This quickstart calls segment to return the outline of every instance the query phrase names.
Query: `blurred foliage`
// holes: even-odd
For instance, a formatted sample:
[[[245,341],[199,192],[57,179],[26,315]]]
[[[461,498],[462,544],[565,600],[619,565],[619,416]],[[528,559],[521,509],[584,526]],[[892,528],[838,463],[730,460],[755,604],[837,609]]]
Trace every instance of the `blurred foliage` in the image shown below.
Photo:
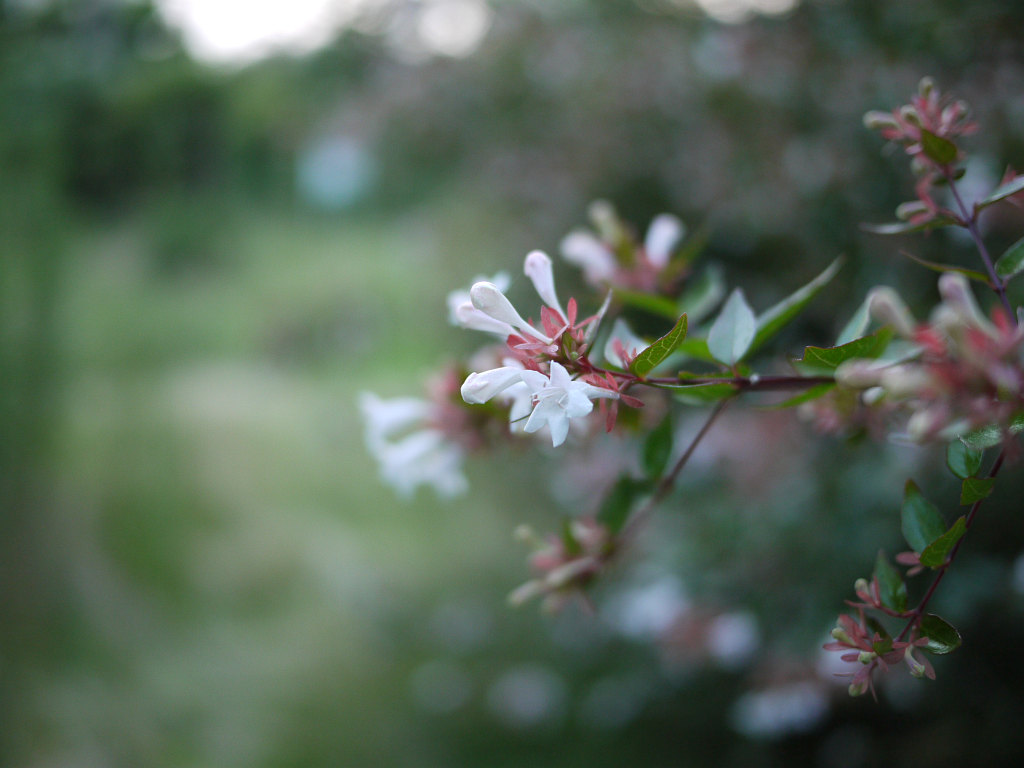
[[[933,294],[933,279],[898,256],[898,246],[859,232],[858,221],[885,221],[912,190],[901,158],[887,156],[859,121],[863,110],[898,105],[924,73],[971,102],[984,129],[973,141],[981,177],[998,178],[1004,162],[1024,164],[1023,5],[1002,0],[807,1],[787,16],[725,26],[676,1],[498,2],[488,39],[470,58],[409,62],[387,37],[387,14],[306,57],[274,56],[239,70],[195,63],[150,2],[0,2],[0,727],[0,762],[12,765],[612,765],[626,760],[652,765],[1004,765],[1020,759],[1021,676],[1011,657],[1022,640],[1022,599],[1008,590],[1010,563],[1024,547],[1015,505],[1021,483],[1004,481],[947,585],[944,609],[962,618],[966,646],[940,665],[938,684],[890,691],[879,706],[839,699],[810,731],[765,742],[739,735],[728,718],[743,691],[812,675],[818,646],[855,577],[868,574],[879,541],[899,546],[895,515],[907,473],[954,499],[953,481],[928,476],[929,456],[814,439],[770,416],[733,425],[692,475],[643,548],[649,564],[626,563],[596,600],[606,606],[674,578],[706,605],[753,612],[764,636],[754,668],[709,668],[682,636],[655,641],[624,632],[612,613],[547,618],[504,611],[503,594],[525,574],[507,533],[522,519],[547,529],[560,506],[541,502],[544,466],[511,456],[474,468],[475,494],[449,506],[424,498],[402,508],[374,483],[351,401],[359,389],[407,393],[446,347],[443,295],[475,274],[508,267],[582,222],[587,201],[605,196],[640,226],[664,209],[709,232],[708,254],[763,307],[846,253],[846,275],[794,335],[825,344],[872,283],[896,280],[921,301]],[[350,138],[373,159],[375,179],[344,210],[320,210],[296,191],[296,163],[317,140]],[[902,244],[929,259],[967,259],[967,244],[941,233]],[[994,251],[1020,237],[1019,224],[995,211],[987,222]]]

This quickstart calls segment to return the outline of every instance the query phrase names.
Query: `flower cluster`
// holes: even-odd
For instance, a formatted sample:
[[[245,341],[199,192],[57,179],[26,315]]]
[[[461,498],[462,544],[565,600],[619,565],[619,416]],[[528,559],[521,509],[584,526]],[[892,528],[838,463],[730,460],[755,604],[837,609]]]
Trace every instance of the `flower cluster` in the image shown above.
[[[928,646],[930,640],[926,637],[912,637],[910,641],[893,640],[878,622],[865,616],[863,609],[858,608],[856,619],[848,614],[840,615],[837,626],[832,630],[833,641],[824,645],[825,650],[844,652],[840,659],[847,662],[857,662],[862,665],[854,672],[841,674],[852,677],[848,692],[854,697],[869,691],[875,696],[873,675],[876,670],[886,671],[891,666],[905,661],[913,677],[935,679],[935,672],[930,662],[925,657],[917,658],[914,654],[915,649]]]
[[[965,102],[953,100],[942,95],[931,78],[923,78],[920,83],[918,93],[913,96],[911,102],[891,112],[870,111],[864,117],[866,127],[879,130],[883,138],[902,145],[912,160],[912,167],[918,178],[916,188],[917,200],[903,204],[897,210],[897,216],[915,225],[922,224],[941,218],[959,220],[956,214],[938,205],[932,194],[932,187],[954,175],[953,166],[964,159],[964,152],[956,144],[956,139],[976,131],[977,125],[968,119],[968,108]]]
[[[525,419],[523,431],[532,434],[547,426],[554,447],[561,445],[567,438],[571,420],[589,416],[597,399],[614,400],[620,397],[619,387],[613,376],[599,374],[586,357],[591,339],[587,327],[596,328],[597,315],[577,323],[577,304],[572,298],[564,310],[556,294],[551,260],[544,252],[534,251],[526,256],[524,270],[543,302],[540,328],[522,317],[497,284],[487,281],[476,282],[469,291],[469,301],[458,306],[454,312],[464,327],[496,334],[506,339],[505,356],[498,367],[470,374],[461,386],[462,397],[469,404],[483,404],[500,395],[511,402],[510,421],[514,426]]]
[[[979,309],[965,276],[950,271],[939,278],[940,302],[927,323],[918,324],[896,292],[888,288],[874,289],[870,299],[870,312],[876,319],[889,325],[898,336],[911,343],[910,358],[896,361],[854,359],[841,364],[835,374],[840,385],[864,390],[864,400],[881,409],[896,408],[911,413],[906,423],[906,434],[912,441],[947,440],[984,426],[995,425],[1006,431],[1014,415],[1024,409],[1024,332],[997,307],[989,321]]]
[[[597,201],[590,206],[590,217],[597,233],[580,228],[571,232],[562,240],[560,249],[564,258],[581,269],[586,280],[596,288],[617,287],[640,291],[669,293],[685,275],[672,264],[672,255],[685,233],[685,227],[678,218],[670,214],[660,214],[652,220],[642,243],[636,241],[629,229],[621,222],[612,206],[605,201]]]
[[[555,611],[574,596],[583,597],[583,590],[604,567],[615,550],[615,539],[608,527],[589,516],[564,521],[561,535],[550,534],[545,538],[538,537],[529,527],[523,526],[516,531],[517,537],[531,545],[535,549],[528,562],[537,576],[510,593],[509,602],[515,606],[537,597],[544,597],[544,608]]]

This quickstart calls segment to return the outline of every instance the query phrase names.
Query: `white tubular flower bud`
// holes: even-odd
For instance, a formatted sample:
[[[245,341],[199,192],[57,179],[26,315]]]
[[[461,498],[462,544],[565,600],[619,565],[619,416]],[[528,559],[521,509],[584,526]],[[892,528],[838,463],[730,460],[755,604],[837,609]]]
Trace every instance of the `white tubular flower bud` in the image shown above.
[[[863,123],[868,130],[877,130],[887,128],[898,128],[898,122],[891,113],[882,111],[873,110],[864,114],[863,119]]]
[[[470,374],[462,385],[460,391],[464,401],[470,404],[482,404],[521,380],[523,369],[518,367],[506,366],[479,373],[475,372]]]
[[[995,329],[982,313],[970,288],[968,280],[964,275],[954,272],[946,272],[939,279],[938,285],[939,291],[945,305],[954,311],[959,318],[962,325],[976,327],[984,331],[991,336],[997,336]]]
[[[919,83],[918,90],[920,95],[927,98],[929,96],[935,91],[936,87],[934,79],[929,76],[924,76]]]
[[[922,366],[912,365],[896,365],[882,370],[880,378],[880,386],[889,394],[895,397],[906,397],[917,394],[934,383],[932,378]]]
[[[895,213],[896,217],[902,221],[907,221],[917,215],[929,213],[927,205],[920,201],[910,201],[901,204],[897,207]]]
[[[896,333],[905,338],[912,338],[916,326],[916,322],[906,305],[896,291],[887,286],[873,288],[869,295],[869,310],[871,315],[880,322],[891,325]]]
[[[616,242],[621,231],[621,225],[617,214],[612,204],[606,200],[595,200],[590,205],[588,209],[589,216],[600,236],[608,242]]]
[[[536,291],[544,303],[561,314],[564,320],[566,315],[558,300],[554,284],[552,261],[543,251],[535,250],[527,255],[524,262],[524,273],[532,282]]]
[[[652,220],[647,231],[644,244],[647,257],[651,264],[659,269],[663,269],[668,263],[673,251],[685,233],[685,227],[682,221],[674,215],[668,214],[660,214]]]
[[[495,284],[488,282],[480,282],[473,285],[470,292],[471,301],[474,307],[495,320],[505,323],[547,343],[552,341],[529,325],[518,313],[507,298]]]
[[[840,364],[835,371],[835,380],[839,385],[853,389],[864,389],[879,386],[885,366],[874,361],[862,359],[853,359]]]
[[[614,276],[617,264],[614,257],[605,244],[592,234],[582,230],[577,230],[566,235],[561,242],[560,249],[563,257],[569,262],[581,268],[584,272],[588,280],[597,283],[609,281]]]

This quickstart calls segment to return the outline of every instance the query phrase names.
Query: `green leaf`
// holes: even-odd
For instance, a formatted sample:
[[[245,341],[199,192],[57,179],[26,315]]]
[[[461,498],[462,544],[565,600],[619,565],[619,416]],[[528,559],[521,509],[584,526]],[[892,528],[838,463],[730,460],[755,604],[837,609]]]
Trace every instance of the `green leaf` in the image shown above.
[[[1001,444],[1006,436],[1003,430],[997,425],[993,424],[978,428],[960,436],[966,445],[974,449],[984,449]],[[1024,430],[1024,411],[1015,414],[1006,430],[1010,435],[1014,435]]]
[[[995,265],[996,274],[1006,283],[1024,271],[1024,238],[1021,238],[1009,247],[997,261]]]
[[[786,400],[771,407],[778,409],[782,409],[796,406],[816,399],[826,394],[836,386],[834,382],[830,382],[817,385]]]
[[[982,478],[968,477],[963,480],[960,501],[960,505],[969,505],[986,498],[992,493],[994,486],[995,478]]]
[[[925,548],[920,554],[920,563],[927,567],[938,567],[944,564],[950,552],[967,530],[965,517],[961,515],[951,528]]]
[[[711,355],[719,362],[731,366],[739,362],[750,348],[756,334],[756,319],[753,311],[745,300],[742,289],[737,288],[732,293],[709,330],[707,344]]]
[[[647,477],[652,480],[657,480],[663,475],[672,451],[673,443],[673,422],[670,411],[657,427],[648,435],[643,448],[643,465]]]
[[[616,299],[625,304],[668,319],[675,321],[678,316],[678,312],[673,302],[667,298],[638,291],[633,291],[625,289],[615,288],[613,292]]]
[[[687,315],[683,314],[678,319],[673,329],[639,353],[630,366],[631,371],[642,379],[653,369],[671,355],[685,338],[688,325]]]
[[[842,266],[842,258],[837,258],[821,273],[809,282],[757,317],[755,336],[746,353],[754,352],[775,335],[801,312],[807,305],[834,276]]]
[[[714,357],[711,354],[706,339],[697,337],[687,337],[678,347],[676,351],[688,357],[705,362],[712,363],[716,362]]]
[[[725,295],[726,288],[721,268],[716,265],[710,265],[688,288],[677,302],[678,312],[685,312],[690,319],[696,324],[708,315],[719,303]]]
[[[734,396],[738,391],[732,384],[726,383],[721,384],[713,383],[673,388],[673,397],[680,402],[693,405],[702,405],[712,402],[716,402]]]
[[[624,474],[617,481],[603,501],[597,516],[597,520],[608,528],[613,535],[618,533],[628,519],[635,499],[639,491],[646,485]]]
[[[908,598],[906,585],[900,573],[889,562],[884,553],[878,552],[873,577],[878,580],[880,590],[880,597],[883,605],[898,612],[906,611]]]
[[[955,161],[958,155],[958,150],[956,145],[951,141],[922,128],[921,131],[921,144],[925,154],[934,161],[942,165],[947,165]]]
[[[571,518],[564,516],[561,520],[561,527],[560,531],[563,546],[567,555],[571,556],[575,556],[582,553],[582,547],[573,532]]]
[[[954,272],[962,274],[970,279],[987,285],[991,285],[991,281],[987,275],[977,270],[953,265],[947,265],[927,260],[909,253],[902,251],[900,253],[918,264],[938,273]]]
[[[802,358],[793,364],[803,373],[832,372],[842,363],[848,360],[858,358],[878,358],[885,350],[893,334],[892,330],[886,327],[871,335],[859,338],[838,347],[806,347]]]
[[[962,644],[962,639],[959,632],[951,625],[940,617],[934,614],[924,614],[919,626],[920,635],[928,638],[928,643],[923,649],[935,655],[944,655],[952,652]]]
[[[862,337],[865,333],[870,323],[870,316],[869,312],[870,300],[870,296],[863,301],[854,314],[841,331],[837,339],[835,346],[841,346]]]
[[[980,210],[988,206],[1024,190],[1024,173],[1002,185],[997,188],[985,198],[976,204],[976,210]]]
[[[920,552],[946,532],[946,527],[941,516],[936,507],[923,496],[913,480],[907,480],[901,513],[902,521],[902,531],[905,539],[914,552]]]
[[[954,475],[961,479],[965,479],[976,475],[980,468],[983,456],[983,450],[970,447],[960,439],[956,439],[947,446],[947,465]]]
[[[958,224],[957,220],[947,217],[937,217],[926,221],[915,223],[902,221],[883,224],[862,224],[861,229],[874,234],[885,235],[899,235],[931,230]]]

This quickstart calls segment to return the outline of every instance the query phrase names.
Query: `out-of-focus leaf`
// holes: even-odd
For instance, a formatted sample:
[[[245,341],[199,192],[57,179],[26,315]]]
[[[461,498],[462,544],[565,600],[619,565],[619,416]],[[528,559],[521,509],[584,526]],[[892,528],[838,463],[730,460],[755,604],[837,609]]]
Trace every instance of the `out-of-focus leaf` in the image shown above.
[[[870,296],[863,301],[854,314],[841,331],[837,339],[835,346],[841,346],[861,337],[865,334],[870,322],[869,305],[870,307]]]
[[[926,129],[921,128],[921,144],[925,154],[931,159],[937,163],[947,165],[955,161],[958,155],[958,150],[955,144],[951,141],[937,135]]]
[[[673,388],[673,397],[683,403],[695,405],[701,405],[722,400],[734,396],[738,391],[732,384],[725,383],[721,384],[713,383]]]
[[[901,251],[902,254],[916,263],[933,271],[941,273],[954,272],[962,274],[969,279],[982,283],[986,285],[992,285],[988,276],[982,272],[964,267],[942,264],[924,259],[904,251]]]
[[[966,532],[966,517],[960,516],[951,528],[925,548],[920,554],[920,563],[927,567],[937,567],[945,563],[949,553]]]
[[[856,339],[843,345],[834,347],[806,347],[802,358],[794,362],[794,366],[804,374],[834,371],[841,363],[851,359],[864,358],[874,359],[883,354],[894,332],[886,326],[874,334]]]
[[[563,517],[561,521],[561,537],[563,546],[567,555],[572,556],[579,555],[582,551],[582,547],[573,532],[571,519],[567,517]]]
[[[984,199],[976,204],[976,209],[980,210],[988,206],[1024,190],[1024,173],[998,187]]]
[[[623,303],[656,315],[664,317],[674,321],[678,316],[678,312],[674,303],[668,298],[637,291],[615,288],[614,293],[615,298]]]
[[[962,479],[973,477],[979,471],[983,456],[983,450],[970,447],[960,439],[956,439],[947,446],[947,465],[954,475]]]
[[[832,279],[842,266],[842,258],[837,258],[821,273],[809,282],[758,316],[756,320],[756,332],[753,340],[745,354],[754,352],[775,335],[799,314],[826,284]]]
[[[640,491],[644,488],[644,484],[624,474],[617,481],[603,501],[597,516],[597,520],[608,528],[613,535],[618,533],[628,519],[632,509],[633,502]]]
[[[928,644],[923,649],[935,655],[944,655],[952,652],[961,645],[962,639],[957,629],[940,617],[934,614],[925,614],[920,623],[920,635],[928,638]]]
[[[732,293],[718,316],[710,328],[707,339],[707,345],[711,355],[718,361],[730,366],[740,361],[750,348],[756,334],[756,319],[753,311],[747,303],[741,289],[737,288]]]
[[[1024,238],[1021,238],[1009,247],[995,263],[995,270],[997,275],[1006,282],[1012,279],[1024,271]]]
[[[696,324],[709,315],[725,296],[726,288],[722,270],[718,265],[710,265],[703,272],[700,277],[694,280],[677,302],[677,312],[685,312],[690,319]]]
[[[780,409],[794,407],[821,397],[825,395],[835,387],[835,383],[830,382],[819,384],[784,401],[771,407]]]
[[[996,425],[988,425],[971,431],[960,437],[969,448],[981,450],[1001,444],[1006,436],[1002,429]],[[1014,435],[1024,430],[1024,412],[1019,412],[1012,418],[1007,428],[1008,435]]]
[[[883,605],[895,611],[902,612],[906,610],[908,601],[906,585],[900,573],[889,562],[884,553],[878,552],[873,576],[879,582],[879,593]]]
[[[920,552],[946,532],[946,527],[941,516],[936,507],[923,496],[913,479],[906,482],[904,499],[901,512],[902,522],[902,531],[906,541],[915,552]]]
[[[672,451],[673,443],[673,422],[670,411],[656,428],[648,435],[643,448],[643,466],[648,478],[655,481],[663,475]]]
[[[673,329],[639,353],[630,366],[632,372],[642,378],[674,352],[679,345],[685,338],[688,325],[687,315],[683,314],[678,319]]]
[[[676,351],[687,357],[705,362],[712,363],[716,362],[709,349],[706,338],[692,337],[688,337],[680,343]]]
[[[994,487],[995,478],[981,478],[969,477],[963,480],[960,501],[960,505],[969,505],[986,498],[991,494]]]
[[[915,223],[902,221],[882,224],[862,224],[861,229],[874,234],[885,235],[896,235],[914,233],[954,225],[958,223],[955,219],[944,217],[937,217],[928,221]]]

